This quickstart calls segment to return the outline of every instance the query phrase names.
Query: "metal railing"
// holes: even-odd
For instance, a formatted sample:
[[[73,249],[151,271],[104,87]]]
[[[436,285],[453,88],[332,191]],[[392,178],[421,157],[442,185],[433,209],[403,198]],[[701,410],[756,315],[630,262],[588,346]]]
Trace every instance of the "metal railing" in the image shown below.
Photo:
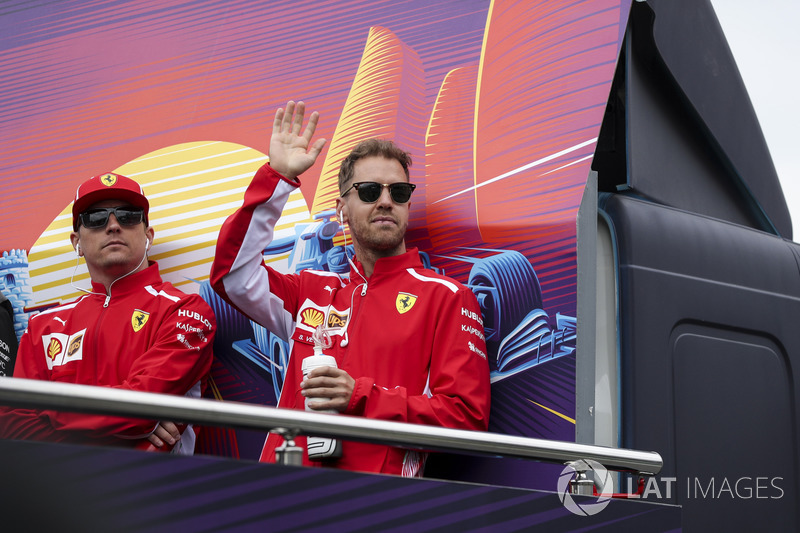
[[[344,415],[334,416],[325,414],[275,408],[235,402],[191,398],[118,389],[5,377],[0,377],[0,405],[106,414],[215,426],[262,430],[279,433],[289,440],[300,434],[393,445],[407,448],[468,454],[522,458],[563,464],[582,459],[597,461],[608,469],[654,475],[660,472],[664,462],[658,453],[522,437],[486,432],[451,429],[431,426],[384,421]]]

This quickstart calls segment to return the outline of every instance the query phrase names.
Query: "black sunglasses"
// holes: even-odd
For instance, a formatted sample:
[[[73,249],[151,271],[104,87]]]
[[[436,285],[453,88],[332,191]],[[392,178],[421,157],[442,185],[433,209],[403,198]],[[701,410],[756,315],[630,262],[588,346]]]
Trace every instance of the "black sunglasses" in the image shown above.
[[[375,182],[355,182],[340,196],[344,197],[351,189],[355,188],[361,201],[367,203],[374,203],[380,198],[383,188],[388,187],[391,198],[396,204],[403,204],[409,201],[412,193],[417,186],[406,182],[402,182],[387,184],[383,184]]]
[[[108,222],[110,214],[113,213],[121,226],[134,226],[142,223],[144,215],[143,209],[134,207],[124,207],[102,208],[96,208],[80,213],[79,218],[82,225],[89,229],[96,229],[105,227]]]

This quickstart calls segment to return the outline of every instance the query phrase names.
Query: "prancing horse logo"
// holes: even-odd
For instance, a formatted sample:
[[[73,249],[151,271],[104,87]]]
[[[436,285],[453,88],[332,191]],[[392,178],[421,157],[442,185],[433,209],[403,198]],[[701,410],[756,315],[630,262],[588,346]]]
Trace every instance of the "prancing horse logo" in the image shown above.
[[[135,332],[137,332],[141,330],[149,319],[149,313],[136,309],[133,314],[131,320],[132,326]]]
[[[397,294],[396,303],[396,308],[399,313],[403,314],[409,311],[414,305],[417,299],[417,296],[407,293],[401,292]]]

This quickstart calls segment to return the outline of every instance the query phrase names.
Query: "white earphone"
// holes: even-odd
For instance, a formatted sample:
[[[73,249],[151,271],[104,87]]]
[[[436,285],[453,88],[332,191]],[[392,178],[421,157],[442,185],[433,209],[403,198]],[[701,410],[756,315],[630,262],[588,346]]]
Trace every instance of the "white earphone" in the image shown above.
[[[76,245],[75,251],[77,256],[80,257],[81,246],[78,242]]]
[[[146,245],[146,251],[150,249],[151,244],[149,240],[149,239],[146,238],[145,247]]]

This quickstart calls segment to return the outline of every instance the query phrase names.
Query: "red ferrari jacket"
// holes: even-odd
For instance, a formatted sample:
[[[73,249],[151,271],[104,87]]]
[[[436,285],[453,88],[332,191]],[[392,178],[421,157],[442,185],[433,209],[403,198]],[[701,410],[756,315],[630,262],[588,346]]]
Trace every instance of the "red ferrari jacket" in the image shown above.
[[[112,285],[110,296],[106,298],[104,285],[93,283],[93,293],[33,316],[20,342],[14,377],[199,397],[210,372],[216,326],[212,309],[197,295],[187,295],[160,278],[157,263],[152,262],[148,268],[119,280]],[[6,409],[0,415],[0,437],[13,438],[150,447],[146,438],[155,429],[156,421],[50,410]],[[193,435],[185,433],[180,445],[193,447]]]
[[[300,390],[302,359],[313,354],[312,334],[319,324],[326,326],[334,345],[324,353],[335,356],[338,367],[348,372],[356,382],[351,400],[344,414],[464,429],[487,430],[490,401],[489,372],[480,310],[472,292],[458,282],[423,268],[416,248],[402,255],[378,260],[371,278],[367,279],[359,262],[347,281],[330,272],[304,270],[297,274],[283,274],[264,264],[261,252],[271,241],[275,224],[290,193],[300,183],[287,180],[266,165],[259,170],[245,193],[244,205],[227,220],[221,230],[211,276],[212,286],[230,303],[280,337],[290,342],[291,352],[278,407],[304,409],[304,399]],[[396,448],[348,441],[343,443],[343,457],[332,464],[345,469],[416,476],[421,474],[424,458],[421,454]],[[274,461],[274,449],[281,443],[281,437],[269,435],[262,453],[261,461]],[[296,438],[299,445],[305,445],[303,436]]]

